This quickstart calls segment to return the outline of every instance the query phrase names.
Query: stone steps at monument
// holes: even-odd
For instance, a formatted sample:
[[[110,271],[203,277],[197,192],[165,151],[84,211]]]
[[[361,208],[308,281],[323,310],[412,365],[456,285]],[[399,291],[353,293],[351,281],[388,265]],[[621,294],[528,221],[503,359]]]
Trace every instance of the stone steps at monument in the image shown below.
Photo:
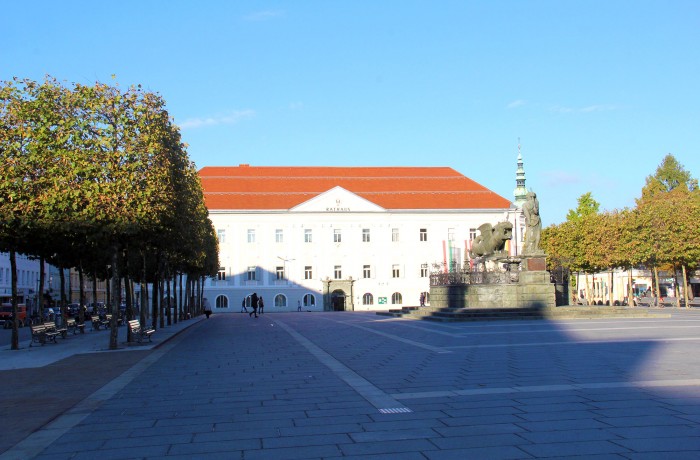
[[[377,313],[378,315],[446,322],[459,321],[523,320],[532,319],[594,319],[615,317],[620,318],[634,318],[667,317],[671,316],[637,309],[602,306],[573,306],[571,307],[536,308],[452,308],[430,307],[406,307]]]

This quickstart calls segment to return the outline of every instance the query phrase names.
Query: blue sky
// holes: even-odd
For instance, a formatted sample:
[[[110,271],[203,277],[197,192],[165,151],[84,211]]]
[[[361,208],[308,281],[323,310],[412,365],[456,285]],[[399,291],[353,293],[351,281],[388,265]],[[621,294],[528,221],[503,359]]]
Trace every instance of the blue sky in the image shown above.
[[[211,165],[450,166],[512,201],[519,139],[529,188],[538,193],[544,225],[561,222],[581,194],[591,191],[604,210],[633,206],[648,175],[653,174],[667,152],[673,154],[696,179],[700,172],[700,1],[599,0],[573,1],[291,1],[287,2],[147,0],[110,2],[32,1],[3,3],[4,24],[0,28],[0,81],[16,76],[41,80],[47,74],[68,82],[116,82],[123,86],[139,84],[162,95],[198,168]]]

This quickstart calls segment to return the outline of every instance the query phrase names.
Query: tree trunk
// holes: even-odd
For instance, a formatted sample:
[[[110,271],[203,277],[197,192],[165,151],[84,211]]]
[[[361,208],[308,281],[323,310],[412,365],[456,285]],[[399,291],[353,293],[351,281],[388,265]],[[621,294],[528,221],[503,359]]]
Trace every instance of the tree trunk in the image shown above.
[[[114,350],[118,348],[118,330],[117,321],[119,313],[121,288],[120,288],[119,265],[119,249],[115,247],[112,256],[112,280],[111,311],[112,317],[110,323],[110,334],[109,349]]]
[[[85,320],[85,301],[86,295],[85,297],[84,282],[84,274],[82,264],[79,264],[78,267],[79,289],[79,297],[78,301],[79,305],[79,313],[78,320],[79,324],[84,324]],[[80,331],[83,331],[82,327]]]
[[[19,350],[19,345],[18,322],[16,319],[18,316],[18,306],[17,283],[17,275],[16,252],[12,250],[10,252],[11,278],[11,288],[13,315],[14,319],[12,327],[11,350]]]
[[[608,304],[609,306],[613,306],[613,300],[612,295],[613,297],[613,271],[609,271],[608,281],[609,279],[607,290]]]
[[[39,313],[40,321],[44,321],[44,294],[43,290],[45,285],[45,276],[44,263],[44,259],[42,256],[40,259],[40,280],[38,288],[38,293]]]
[[[66,291],[66,283],[64,270],[61,268],[59,268],[60,282],[60,289],[61,309],[61,313],[63,324],[67,323],[66,322],[67,314]]]
[[[154,282],[152,284],[152,297],[151,301],[152,305],[152,329],[158,329],[158,302],[159,292],[158,280],[154,278]]]
[[[690,299],[688,289],[687,275],[685,263],[680,267],[682,267],[683,289],[683,296],[685,308],[690,308],[689,303]]]
[[[629,268],[628,275],[628,286],[627,293],[628,291],[627,298],[628,306],[633,307],[634,307],[633,283],[633,276],[632,272],[633,268]]]
[[[660,284],[659,286],[658,270],[656,266],[654,266],[653,271],[655,287],[655,296],[657,299],[657,301],[660,301],[661,297]]]

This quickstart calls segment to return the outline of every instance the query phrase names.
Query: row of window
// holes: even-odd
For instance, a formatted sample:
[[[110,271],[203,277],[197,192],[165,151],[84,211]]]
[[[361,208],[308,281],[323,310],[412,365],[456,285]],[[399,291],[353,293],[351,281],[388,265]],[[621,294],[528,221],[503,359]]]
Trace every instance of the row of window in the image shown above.
[[[256,229],[247,229],[247,243],[256,243]],[[284,233],[283,229],[275,229],[275,243],[284,243]],[[304,229],[304,243],[313,243],[313,233],[312,229]],[[342,229],[334,229],[333,234],[333,243],[342,243]],[[362,230],[362,242],[371,242],[370,228],[366,228]],[[223,244],[226,242],[226,229],[218,229],[217,234],[219,242]],[[421,228],[419,231],[419,241],[424,242],[428,240],[428,236],[427,229]],[[399,228],[392,228],[391,242],[399,242]],[[454,229],[449,229],[448,234],[448,239],[454,240]]]
[[[316,297],[312,294],[305,294],[302,299],[298,301],[298,306],[306,308],[316,306]],[[288,307],[288,298],[283,294],[278,294],[274,296],[273,303],[274,307]],[[229,308],[229,304],[228,297],[224,295],[218,295],[215,301],[215,305],[217,309]],[[391,305],[399,305],[403,304],[402,293],[396,292],[391,295]],[[374,296],[370,293],[365,293],[362,297],[362,305],[374,305]],[[423,293],[426,303],[429,298],[429,292]],[[247,302],[246,307],[250,306],[249,298],[246,298]]]
[[[38,284],[39,277],[39,273],[36,271],[32,271],[19,269],[17,272],[17,281],[18,287],[30,287],[37,288]],[[0,285],[5,285],[9,286],[11,283],[11,272],[10,268],[0,268]],[[46,280],[48,281],[48,276]]]
[[[246,281],[257,281],[258,266],[248,266],[245,277]],[[286,266],[277,266],[275,269],[275,276],[277,280],[287,280]],[[392,278],[402,278],[402,265],[394,264],[392,267]],[[362,272],[362,278],[367,279],[372,278],[372,265],[363,265]],[[341,265],[335,265],[333,272],[333,279],[343,279],[343,270]],[[314,279],[312,266],[304,266],[304,280],[310,280]],[[425,263],[420,265],[420,277],[424,278],[428,277],[428,264]],[[226,280],[226,267],[221,267],[218,272],[217,277],[218,280]]]

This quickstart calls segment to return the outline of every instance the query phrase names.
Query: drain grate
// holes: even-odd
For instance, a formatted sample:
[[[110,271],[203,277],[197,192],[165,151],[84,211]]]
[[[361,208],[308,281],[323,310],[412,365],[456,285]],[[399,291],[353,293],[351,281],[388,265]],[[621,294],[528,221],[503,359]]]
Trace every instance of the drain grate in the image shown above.
[[[411,413],[412,411],[411,409],[404,407],[401,407],[397,408],[385,408],[379,409],[379,412],[384,414],[403,413]]]

